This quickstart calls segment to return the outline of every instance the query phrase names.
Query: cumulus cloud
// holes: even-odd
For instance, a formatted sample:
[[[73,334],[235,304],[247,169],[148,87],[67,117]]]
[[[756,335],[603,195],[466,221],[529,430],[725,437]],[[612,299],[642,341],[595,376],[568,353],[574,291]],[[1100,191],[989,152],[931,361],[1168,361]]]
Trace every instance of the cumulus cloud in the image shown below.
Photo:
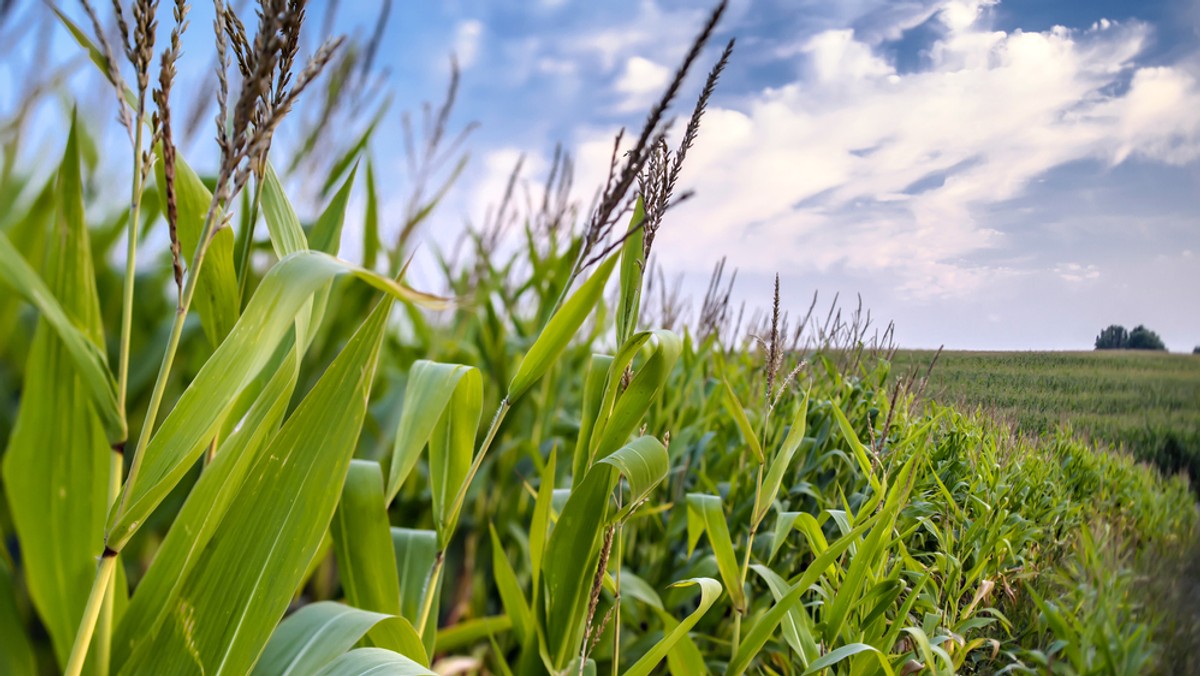
[[[667,67],[640,56],[633,56],[626,60],[623,71],[615,83],[614,89],[624,97],[617,107],[618,112],[631,112],[646,108],[655,98],[659,96],[670,80],[672,73]]]
[[[1136,22],[1098,21],[1092,28],[1002,32],[988,27],[988,0],[948,0],[931,13],[938,36],[925,51],[920,68],[899,72],[882,44],[870,44],[848,29],[827,30],[804,39],[791,53],[804,77],[783,86],[765,89],[735,105],[711,106],[683,179],[698,195],[673,218],[687,224],[672,265],[704,264],[725,252],[742,268],[827,270],[834,267],[886,273],[899,291],[917,297],[963,295],[1020,270],[974,261],[978,253],[1004,245],[1009,235],[989,227],[979,211],[1021,195],[1031,182],[1063,164],[1088,159],[1115,165],[1133,157],[1180,165],[1200,158],[1200,89],[1194,74],[1179,66],[1139,67],[1137,61],[1151,38],[1149,26]],[[1087,278],[1091,270],[1066,273]]]
[[[706,115],[699,142],[689,155],[681,188],[696,188],[696,197],[678,209],[660,235],[658,250],[668,268],[702,273],[720,255],[747,272],[839,273],[886,284],[897,297],[923,300],[966,296],[1019,277],[1061,279],[1093,272],[1054,267],[1058,254],[1033,255],[1013,219],[995,217],[1055,169],[1088,161],[1097,173],[1132,160],[1183,166],[1200,159],[1200,89],[1195,62],[1143,66],[1154,39],[1152,26],[1133,20],[1097,19],[1089,27],[1002,31],[994,28],[997,0],[849,0],[841,4],[798,0],[815,19],[787,45],[775,40],[741,42],[733,64],[772,69],[774,86],[747,90],[745,72],[721,86]],[[586,204],[606,174],[618,114],[635,128],[647,106],[661,91],[702,12],[663,9],[654,0],[639,0],[634,12],[543,42],[528,54],[531,72],[560,79],[608,77],[610,90],[573,95],[592,115],[573,131],[578,193]],[[502,185],[512,164],[507,159],[486,170],[488,186]],[[919,45],[900,68],[897,41],[915,39]]]

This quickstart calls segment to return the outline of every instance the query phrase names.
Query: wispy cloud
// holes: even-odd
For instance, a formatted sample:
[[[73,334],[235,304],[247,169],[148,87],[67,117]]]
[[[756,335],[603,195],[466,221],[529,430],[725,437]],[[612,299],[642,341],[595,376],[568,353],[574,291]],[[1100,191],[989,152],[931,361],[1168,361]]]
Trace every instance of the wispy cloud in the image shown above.
[[[967,294],[1010,269],[972,262],[971,254],[1003,244],[1007,236],[978,218],[978,209],[1018,197],[1033,180],[1062,165],[1087,158],[1115,165],[1132,157],[1177,164],[1194,161],[1200,152],[1200,94],[1195,76],[1183,67],[1138,68],[1136,60],[1151,36],[1148,25],[1105,21],[1080,31],[1059,27],[1043,32],[1000,32],[988,28],[986,2],[950,1],[932,16],[938,36],[925,51],[922,68],[901,73],[890,62],[885,49],[859,40],[851,29],[826,30],[799,43],[793,54],[804,76],[783,86],[765,89],[741,104],[711,109],[685,177],[699,195],[675,217],[688,224],[688,251],[675,264],[730,253],[742,267],[827,269],[834,265],[889,273],[898,287],[918,296]]]
[[[964,308],[983,301],[1009,327],[1034,289],[1047,306],[1056,299],[1078,307],[1117,293],[1119,284],[1159,254],[1200,246],[1185,193],[1192,194],[1200,156],[1200,55],[1159,13],[1143,21],[1137,4],[1108,19],[1084,5],[1073,5],[1063,27],[994,0],[775,0],[753,6],[738,2],[724,28],[740,38],[733,64],[710,107],[681,181],[697,195],[670,216],[656,247],[666,269],[704,276],[714,260],[725,255],[746,280],[780,271],[802,288],[863,290],[881,314],[927,308],[914,322],[933,322],[934,308]],[[619,124],[636,126],[665,74],[680,56],[699,13],[637,0],[602,17],[590,13],[540,41],[529,57],[548,82],[604,82],[608,87],[580,87],[554,100],[576,157],[577,186],[585,204],[605,174]],[[1183,264],[1171,263],[1145,279],[1196,278]],[[492,172],[507,172],[507,163],[490,163]],[[503,181],[494,176],[479,179],[494,187]]]

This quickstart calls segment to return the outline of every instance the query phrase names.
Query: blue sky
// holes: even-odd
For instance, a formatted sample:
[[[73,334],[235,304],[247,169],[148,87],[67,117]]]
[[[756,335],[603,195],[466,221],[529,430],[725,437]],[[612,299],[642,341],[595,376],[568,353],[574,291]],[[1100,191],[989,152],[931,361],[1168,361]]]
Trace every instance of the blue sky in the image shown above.
[[[698,300],[712,264],[723,255],[739,270],[737,296],[765,305],[775,271],[781,274],[785,301],[802,313],[815,289],[825,298],[861,296],[876,318],[895,320],[900,345],[968,349],[1088,349],[1095,334],[1108,323],[1147,324],[1178,352],[1200,344],[1200,63],[1200,1],[894,0],[746,0],[733,2],[703,65],[711,64],[724,40],[737,36],[737,46],[681,180],[697,197],[667,216],[655,246],[662,264]],[[481,123],[470,144],[472,164],[425,237],[429,247],[450,242],[465,220],[480,221],[488,204],[498,200],[511,166],[523,152],[530,185],[537,186],[558,141],[575,155],[579,195],[586,202],[605,173],[613,135],[621,125],[636,127],[674,69],[707,10],[706,3],[640,0],[597,3],[573,0],[394,2],[379,57],[399,111],[441,96],[452,50],[464,68],[455,124]],[[397,113],[381,126],[375,154],[393,215],[404,201],[406,176]],[[376,2],[342,2],[336,29],[365,36],[379,15]],[[210,9],[197,2],[187,55],[204,51]],[[676,112],[686,115],[703,75],[697,73]],[[309,13],[320,18],[323,3],[312,2]]]

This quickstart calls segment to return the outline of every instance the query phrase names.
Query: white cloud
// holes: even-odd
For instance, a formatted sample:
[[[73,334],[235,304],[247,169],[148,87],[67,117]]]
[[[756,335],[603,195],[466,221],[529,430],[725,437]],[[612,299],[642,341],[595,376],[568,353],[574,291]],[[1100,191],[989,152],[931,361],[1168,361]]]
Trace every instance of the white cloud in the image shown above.
[[[1140,69],[1134,74],[1128,96],[1106,102],[1101,112],[1120,121],[1116,130],[1118,143],[1111,156],[1112,162],[1116,164],[1135,154],[1155,160],[1178,165],[1188,163],[1200,157],[1200,99],[1197,92],[1197,79],[1190,74],[1176,68],[1157,67]]]
[[[1097,266],[1090,264],[1085,264],[1073,263],[1063,263],[1056,266],[1053,271],[1058,277],[1065,281],[1075,283],[1096,280],[1101,276],[1100,270]]]
[[[654,0],[641,0],[636,11],[629,14],[621,24],[604,26],[592,26],[585,32],[569,36],[563,43],[564,50],[577,54],[584,54],[591,58],[598,58],[599,64],[604,71],[610,71],[635,52],[646,55],[650,58],[674,61],[690,44],[697,26],[701,24],[707,13],[705,9],[689,10],[669,10],[660,8]]]
[[[626,60],[624,68],[614,86],[615,90],[625,98],[617,105],[618,112],[629,112],[643,109],[650,105],[655,98],[659,96],[670,80],[672,75],[671,69],[640,56],[633,56]]]
[[[468,68],[474,64],[478,56],[484,30],[483,24],[479,20],[471,19],[460,22],[455,29],[454,50],[460,66],[464,69]]]
[[[885,60],[875,55],[870,46],[856,41],[852,29],[824,31],[813,38],[805,45],[803,52],[809,55],[816,80],[822,83],[828,83],[846,80],[858,80],[893,75],[896,71]]]
[[[999,32],[987,26],[987,1],[945,1],[936,15],[942,32],[916,71],[899,73],[881,48],[859,40],[851,30],[830,30],[806,39],[795,53],[808,77],[781,87],[766,89],[736,105],[711,106],[682,181],[698,195],[678,211],[660,234],[660,251],[672,266],[698,270],[725,253],[735,265],[752,270],[828,270],[834,267],[884,274],[902,294],[917,297],[966,295],[997,279],[1025,273],[1009,267],[973,262],[983,252],[1005,244],[1010,237],[987,226],[980,210],[1018,196],[1049,169],[1086,158],[1117,164],[1132,155],[1181,165],[1200,156],[1200,88],[1195,77],[1181,67],[1136,68],[1136,59],[1149,41],[1149,27],[1139,23],[1098,22],[1093,29]],[[1066,273],[1088,278],[1092,270]]]
[[[986,8],[996,4],[999,0],[949,0],[942,5],[939,14],[940,20],[953,32],[965,32],[971,30],[979,20],[983,12]]]

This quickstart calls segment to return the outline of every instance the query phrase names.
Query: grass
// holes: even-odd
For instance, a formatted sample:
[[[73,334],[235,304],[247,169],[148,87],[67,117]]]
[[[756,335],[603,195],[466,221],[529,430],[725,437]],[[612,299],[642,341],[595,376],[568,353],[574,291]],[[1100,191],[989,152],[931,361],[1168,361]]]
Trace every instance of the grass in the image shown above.
[[[402,278],[409,237],[442,197],[416,189],[399,236],[381,240],[370,136],[329,140],[347,149],[326,160],[314,218],[302,220],[276,166],[297,165],[265,145],[288,96],[288,46],[302,22],[291,3],[267,3],[255,40],[222,11],[218,34],[244,70],[243,88],[220,113],[218,175],[206,182],[173,152],[147,154],[131,132],[135,164],[134,184],[154,176],[154,192],[136,190],[129,210],[102,215],[80,149],[87,123],[73,117],[54,176],[9,213],[0,234],[0,359],[6,427],[0,502],[0,673],[430,674],[455,668],[474,674],[829,673],[1172,673],[1187,664],[1190,625],[1169,619],[1190,598],[1177,587],[1140,585],[1147,561],[1186,561],[1200,521],[1188,484],[1064,432],[1028,439],[991,419],[920,399],[909,381],[899,388],[880,352],[862,348],[859,320],[828,322],[818,340],[801,341],[784,329],[777,283],[755,345],[743,339],[718,279],[695,324],[679,324],[678,308],[642,302],[656,227],[668,224],[675,178],[732,44],[714,65],[680,147],[667,147],[664,113],[725,7],[719,4],[629,154],[615,157],[594,211],[575,222],[566,159],[539,199],[496,210],[496,219],[466,233],[463,256],[441,259],[446,298],[410,288]],[[113,247],[138,248],[136,212],[174,241],[167,251],[139,250],[146,273],[122,268]],[[428,115],[424,156],[444,168],[457,146],[442,146],[453,84],[440,113]],[[362,232],[342,233],[355,188],[366,193]],[[361,237],[362,265],[336,257],[348,236]],[[111,49],[91,46],[113,83]],[[0,193],[22,193],[25,174],[12,174]],[[504,234],[525,243],[512,254],[497,254]],[[140,3],[133,14],[140,28],[154,4]]]
[[[1130,351],[1058,352],[948,352],[942,352],[930,377],[927,392],[933,398],[969,408],[981,407],[991,415],[1013,422],[1020,431],[1033,435],[1052,434],[1065,425],[1082,435],[1115,448],[1124,448],[1137,458],[1152,463],[1170,474],[1184,472],[1200,478],[1200,360],[1193,355]],[[933,352],[900,350],[893,362],[897,374],[927,366],[933,358]]]

